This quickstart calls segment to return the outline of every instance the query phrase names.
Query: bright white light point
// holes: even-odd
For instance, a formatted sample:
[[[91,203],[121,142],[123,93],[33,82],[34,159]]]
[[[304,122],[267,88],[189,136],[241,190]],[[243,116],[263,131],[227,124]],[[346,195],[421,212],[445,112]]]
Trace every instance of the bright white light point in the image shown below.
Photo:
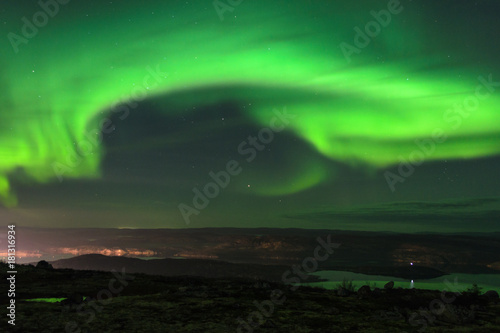
[[[410,265],[413,265],[413,262],[411,262]]]

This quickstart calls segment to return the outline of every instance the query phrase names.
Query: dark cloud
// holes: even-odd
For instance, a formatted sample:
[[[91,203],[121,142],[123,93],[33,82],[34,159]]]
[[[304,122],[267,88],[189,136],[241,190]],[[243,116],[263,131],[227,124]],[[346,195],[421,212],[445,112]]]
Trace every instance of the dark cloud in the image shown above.
[[[342,226],[342,229],[349,225],[352,229],[365,228],[375,230],[408,231],[422,231],[426,230],[441,231],[496,231],[500,226],[500,198],[476,198],[478,199],[437,202],[396,202],[346,208],[328,209],[305,213],[285,216],[292,219],[299,219],[323,225],[328,222],[333,228]]]

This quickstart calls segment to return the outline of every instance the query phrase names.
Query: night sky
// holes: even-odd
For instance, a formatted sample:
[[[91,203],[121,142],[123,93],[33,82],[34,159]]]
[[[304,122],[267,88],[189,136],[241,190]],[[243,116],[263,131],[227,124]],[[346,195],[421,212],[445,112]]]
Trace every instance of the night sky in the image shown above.
[[[225,2],[200,1],[59,1],[63,3],[43,9],[37,1],[8,1],[0,8],[1,43],[0,70],[0,223],[36,227],[127,227],[131,228],[288,227],[419,232],[500,231],[500,26],[498,1],[372,1],[259,1],[253,0]],[[210,198],[199,199],[205,190]]]

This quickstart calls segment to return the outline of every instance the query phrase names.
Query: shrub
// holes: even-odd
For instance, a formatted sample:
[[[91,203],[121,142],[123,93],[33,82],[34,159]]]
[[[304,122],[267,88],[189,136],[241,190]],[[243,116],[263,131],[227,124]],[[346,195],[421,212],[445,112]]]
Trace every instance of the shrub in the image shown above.
[[[480,295],[483,288],[478,286],[475,282],[471,287],[465,290],[467,292],[476,295]]]
[[[352,280],[348,280],[344,278],[342,283],[337,284],[337,288],[342,288],[350,292],[354,292],[356,287],[353,283],[353,281]]]

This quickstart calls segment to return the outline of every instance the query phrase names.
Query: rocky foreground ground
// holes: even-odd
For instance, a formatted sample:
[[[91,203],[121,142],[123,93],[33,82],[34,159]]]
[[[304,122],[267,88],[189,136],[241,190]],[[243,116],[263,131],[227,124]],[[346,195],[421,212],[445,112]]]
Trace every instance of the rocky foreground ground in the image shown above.
[[[16,309],[15,326],[8,324],[6,315],[0,323],[0,331],[13,332],[239,332],[451,332],[500,332],[500,305],[497,293],[491,292],[482,295],[472,292],[457,293],[412,289],[395,289],[389,284],[385,290],[364,286],[355,291],[347,287],[336,290],[293,286],[259,280],[233,279],[213,279],[190,277],[167,277],[121,272],[78,271],[67,269],[36,268],[32,266],[19,266],[16,283]],[[50,298],[67,298],[60,302],[32,302],[27,299]],[[1,267],[4,273],[7,267]],[[3,284],[7,277],[2,277]]]

